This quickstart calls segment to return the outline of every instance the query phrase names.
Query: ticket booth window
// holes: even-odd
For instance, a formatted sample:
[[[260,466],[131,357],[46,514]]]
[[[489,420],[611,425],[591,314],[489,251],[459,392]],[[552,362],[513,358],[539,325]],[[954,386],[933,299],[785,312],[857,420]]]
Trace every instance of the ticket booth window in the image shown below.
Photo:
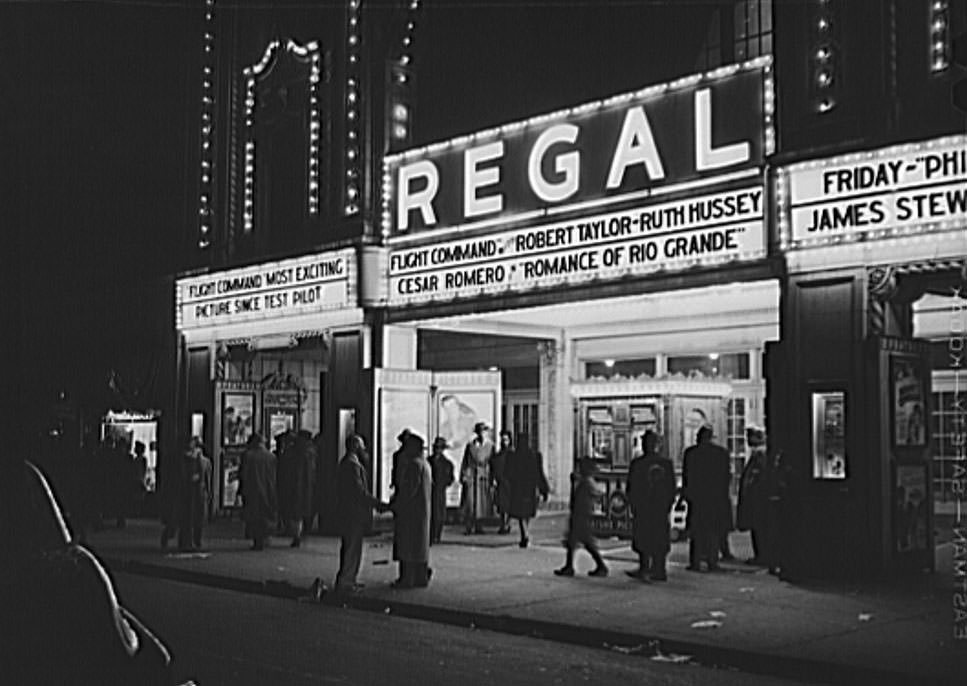
[[[592,458],[601,462],[610,467],[614,458],[615,439],[614,430],[614,420],[611,407],[594,407],[588,409],[588,455]]]
[[[846,414],[845,393],[841,391],[826,391],[812,393],[812,435],[813,479],[834,480],[845,479],[847,474],[847,458],[845,449],[846,425]]]

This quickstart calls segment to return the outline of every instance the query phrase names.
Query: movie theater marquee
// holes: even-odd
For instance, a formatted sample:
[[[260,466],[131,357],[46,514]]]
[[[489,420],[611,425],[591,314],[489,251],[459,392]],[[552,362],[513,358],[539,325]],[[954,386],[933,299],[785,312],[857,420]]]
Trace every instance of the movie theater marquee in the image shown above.
[[[388,268],[389,303],[400,304],[530,288],[760,257],[765,254],[764,199],[761,169],[773,143],[771,62],[761,60],[681,80],[390,157],[384,164],[383,231],[391,247]]]

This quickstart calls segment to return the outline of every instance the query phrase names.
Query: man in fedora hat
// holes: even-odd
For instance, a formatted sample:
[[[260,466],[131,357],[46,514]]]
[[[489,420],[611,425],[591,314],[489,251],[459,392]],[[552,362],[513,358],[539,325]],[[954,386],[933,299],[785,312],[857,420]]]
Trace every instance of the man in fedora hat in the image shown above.
[[[444,524],[446,519],[446,490],[454,481],[454,469],[453,465],[444,452],[449,446],[445,438],[437,436],[432,445],[432,452],[428,461],[431,469],[432,485],[430,544],[440,543]]]
[[[719,546],[726,524],[724,520],[723,502],[727,502],[730,477],[729,453],[725,448],[712,442],[713,432],[712,427],[706,424],[699,429],[696,435],[696,444],[685,450],[683,460],[682,490],[688,505],[688,527],[690,538],[689,563],[687,569],[700,572],[700,563],[704,559],[710,572],[718,569]]]
[[[462,508],[466,534],[483,533],[480,521],[490,516],[492,511],[490,488],[491,482],[491,462],[496,452],[494,444],[487,436],[489,425],[483,421],[478,421],[474,427],[474,437],[466,446],[460,470],[462,489]]]

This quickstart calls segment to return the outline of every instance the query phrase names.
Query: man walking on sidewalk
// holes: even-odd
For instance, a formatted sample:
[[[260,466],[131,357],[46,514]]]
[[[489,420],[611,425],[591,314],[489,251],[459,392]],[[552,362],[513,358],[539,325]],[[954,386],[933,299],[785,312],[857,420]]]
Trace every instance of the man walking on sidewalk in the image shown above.
[[[364,534],[372,521],[373,509],[386,510],[387,506],[371,494],[366,466],[365,443],[360,435],[352,434],[346,440],[346,454],[339,464],[337,474],[337,500],[339,533],[341,537],[339,567],[335,581],[335,592],[353,592],[361,588],[356,582],[361,563]]]
[[[608,575],[608,569],[598,549],[591,527],[591,516],[594,499],[603,495],[603,488],[592,479],[598,468],[590,457],[584,457],[579,461],[577,474],[572,474],[572,487],[569,526],[565,541],[566,559],[564,566],[553,571],[556,576],[574,576],[573,558],[577,544],[582,544],[592,557],[596,565],[594,569],[589,572],[589,576],[603,577]]]

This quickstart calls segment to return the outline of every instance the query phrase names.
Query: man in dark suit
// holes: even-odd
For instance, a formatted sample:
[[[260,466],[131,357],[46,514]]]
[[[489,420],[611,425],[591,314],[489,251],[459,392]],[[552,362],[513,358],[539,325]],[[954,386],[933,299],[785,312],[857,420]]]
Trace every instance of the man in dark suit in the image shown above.
[[[701,560],[705,560],[710,572],[718,569],[718,550],[724,527],[722,501],[727,497],[731,477],[728,451],[723,447],[711,442],[713,432],[711,426],[705,425],[698,430],[695,445],[685,450],[683,461],[683,494],[688,503],[688,518],[687,527],[690,533],[689,570],[700,571]]]
[[[356,581],[361,563],[364,535],[371,524],[374,507],[384,512],[388,506],[371,494],[366,464],[365,443],[361,436],[354,434],[346,438],[346,454],[340,462],[337,471],[337,494],[339,533],[341,538],[339,568],[335,582],[335,591],[340,592],[354,592],[360,588]]]

